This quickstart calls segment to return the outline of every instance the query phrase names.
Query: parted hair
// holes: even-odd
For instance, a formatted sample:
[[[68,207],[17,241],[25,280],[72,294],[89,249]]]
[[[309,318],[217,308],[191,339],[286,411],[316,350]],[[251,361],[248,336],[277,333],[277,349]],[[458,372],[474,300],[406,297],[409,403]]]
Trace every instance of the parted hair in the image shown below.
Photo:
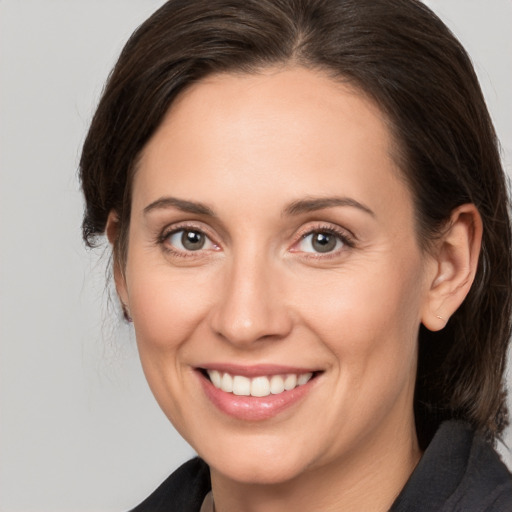
[[[445,25],[418,0],[169,0],[135,31],[124,48],[106,84],[83,147],[80,163],[80,176],[85,199],[83,238],[90,247],[104,233],[109,212],[115,211],[119,219],[119,235],[114,245],[114,256],[122,261],[126,250],[131,203],[131,188],[139,154],[156,130],[176,96],[188,86],[215,72],[256,73],[268,67],[296,65],[321,72],[351,85],[373,99],[385,115],[395,143],[394,156],[414,197],[418,240],[425,251],[442,230],[454,209],[464,203],[475,203],[483,222],[483,242],[475,280],[467,297],[442,331],[432,332],[420,326],[418,371],[414,406],[418,436],[424,448],[443,419],[463,419],[495,441],[507,424],[504,378],[507,348],[511,329],[511,237],[506,182],[495,132],[475,73],[466,51]]]

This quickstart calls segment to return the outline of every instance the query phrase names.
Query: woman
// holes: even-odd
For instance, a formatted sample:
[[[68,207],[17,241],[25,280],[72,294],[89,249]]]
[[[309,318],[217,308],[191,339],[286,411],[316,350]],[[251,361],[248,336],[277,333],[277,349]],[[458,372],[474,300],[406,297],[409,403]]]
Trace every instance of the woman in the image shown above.
[[[84,237],[90,245],[104,232],[113,246],[114,279],[126,319],[133,322],[142,364],[151,389],[164,413],[199,455],[175,473],[135,511],[414,510],[511,510],[512,479],[491,446],[508,423],[502,382],[510,330],[511,272],[510,228],[505,183],[492,126],[478,83],[465,51],[446,28],[425,6],[413,0],[171,0],[146,21],[127,43],[105,89],[82,152],[81,175],[86,202]]]

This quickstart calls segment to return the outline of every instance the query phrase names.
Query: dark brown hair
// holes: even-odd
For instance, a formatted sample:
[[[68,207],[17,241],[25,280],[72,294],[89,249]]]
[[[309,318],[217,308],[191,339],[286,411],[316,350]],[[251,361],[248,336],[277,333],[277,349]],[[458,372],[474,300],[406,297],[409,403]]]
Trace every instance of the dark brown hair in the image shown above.
[[[420,443],[425,447],[442,419],[462,418],[495,440],[507,423],[503,377],[511,325],[511,239],[506,185],[495,134],[473,67],[463,47],[441,21],[418,0],[171,0],[151,16],[130,38],[110,76],[84,144],[79,170],[86,202],[82,236],[90,246],[104,231],[108,213],[114,211],[119,215],[120,231],[113,251],[122,257],[126,248],[131,202],[131,186],[138,156],[155,131],[172,102],[184,88],[210,74],[221,72],[256,72],[268,66],[298,65],[323,71],[353,85],[374,99],[386,115],[397,144],[397,158],[415,199],[419,239],[425,247],[439,233],[454,208],[467,202],[476,204],[484,224],[483,244],[476,277],[468,296],[443,330],[436,333],[420,328],[419,361],[415,401],[415,412]]]

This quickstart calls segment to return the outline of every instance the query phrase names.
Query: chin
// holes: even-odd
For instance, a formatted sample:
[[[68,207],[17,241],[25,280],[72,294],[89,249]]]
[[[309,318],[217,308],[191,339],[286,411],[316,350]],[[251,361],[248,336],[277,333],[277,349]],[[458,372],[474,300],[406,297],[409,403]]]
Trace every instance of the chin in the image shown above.
[[[226,450],[221,453],[205,453],[203,457],[211,468],[231,480],[246,484],[264,485],[281,484],[292,480],[305,472],[309,464],[304,458],[304,453],[289,448],[277,450],[273,450],[260,445],[250,448],[231,450]]]
[[[283,461],[268,461],[262,462],[238,461],[229,460],[231,461],[222,461],[218,464],[209,465],[210,467],[217,471],[230,480],[245,484],[260,485],[273,485],[282,484],[292,480],[303,472],[303,468]]]

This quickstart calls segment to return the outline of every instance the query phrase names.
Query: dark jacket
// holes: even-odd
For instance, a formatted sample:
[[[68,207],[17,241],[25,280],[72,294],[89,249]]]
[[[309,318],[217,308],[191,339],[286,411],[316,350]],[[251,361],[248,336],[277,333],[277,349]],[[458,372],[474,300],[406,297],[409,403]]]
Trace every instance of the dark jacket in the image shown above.
[[[442,424],[408,481],[391,508],[389,512],[512,512],[512,476],[491,446],[462,422],[451,421]],[[131,512],[199,512],[204,497],[211,488],[209,470],[205,462],[197,457],[184,464],[169,477],[159,488]]]

